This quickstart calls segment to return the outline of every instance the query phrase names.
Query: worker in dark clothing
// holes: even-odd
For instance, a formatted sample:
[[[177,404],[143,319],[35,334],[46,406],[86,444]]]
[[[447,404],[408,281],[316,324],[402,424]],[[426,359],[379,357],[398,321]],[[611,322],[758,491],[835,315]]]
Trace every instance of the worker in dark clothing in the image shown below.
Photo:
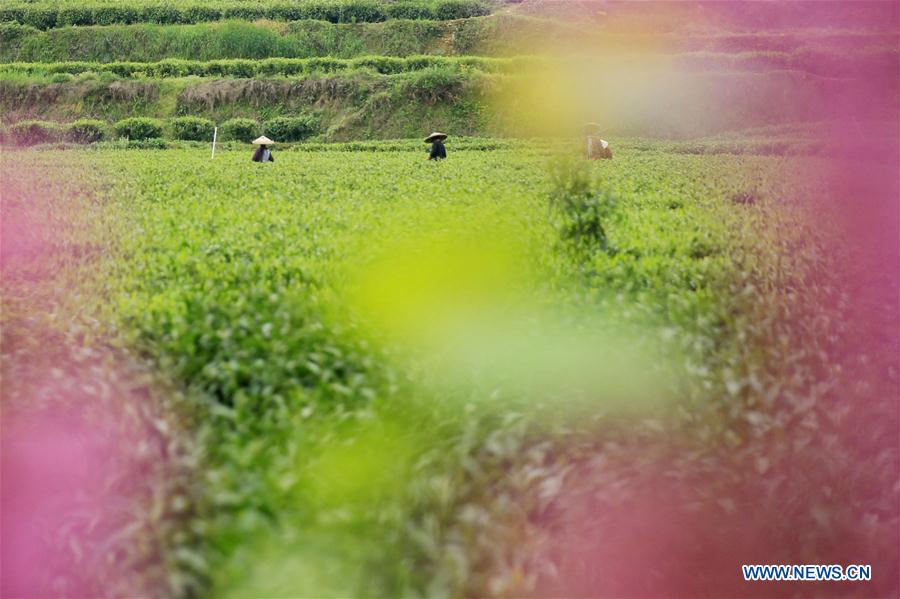
[[[425,143],[431,143],[431,147],[429,153],[428,160],[441,160],[446,158],[446,149],[442,141],[448,137],[446,134],[436,132],[425,138]]]
[[[275,162],[271,150],[268,149],[268,145],[274,143],[273,141],[266,137],[262,136],[253,141],[253,144],[258,146],[252,157],[252,161],[257,162]]]

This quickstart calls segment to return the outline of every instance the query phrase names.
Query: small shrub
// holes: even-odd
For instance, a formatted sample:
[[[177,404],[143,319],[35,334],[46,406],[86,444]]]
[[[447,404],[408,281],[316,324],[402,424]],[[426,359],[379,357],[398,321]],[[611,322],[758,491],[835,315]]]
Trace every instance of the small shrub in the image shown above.
[[[283,117],[275,118],[266,122],[264,128],[265,135],[278,142],[299,141],[308,137],[314,133],[316,129],[315,123],[311,117],[305,116],[299,117]]]
[[[307,60],[307,72],[321,72],[330,73],[345,70],[346,66],[346,61],[330,57],[314,57]]]
[[[137,140],[130,140],[126,142],[126,148],[131,149],[170,149],[172,146],[171,142],[167,142],[166,140],[159,138],[149,138],[151,139]]]
[[[105,139],[107,134],[107,124],[101,120],[81,119],[70,124],[67,129],[67,136],[70,141],[82,144],[94,143]]]
[[[163,134],[163,123],[157,119],[142,117],[135,117],[121,120],[115,123],[114,128],[118,137],[125,138],[132,140],[144,140],[154,138],[162,138]]]
[[[484,16],[490,14],[490,9],[485,5],[478,2],[474,2],[465,0],[446,0],[437,4],[434,10],[436,20],[447,20],[462,19],[480,16]]]
[[[452,102],[461,94],[465,78],[460,72],[448,66],[436,66],[423,69],[410,74],[406,79],[404,85],[405,92],[426,105],[433,105],[440,102]]]
[[[241,78],[253,78],[256,74],[257,62],[253,60],[237,59],[228,61],[226,74],[232,77]]]
[[[142,15],[140,11],[133,6],[121,5],[111,5],[109,6],[101,6],[94,9],[93,14],[93,24],[97,25],[126,24],[138,23]]]
[[[58,123],[43,121],[21,121],[12,125],[9,129],[9,136],[12,141],[19,145],[31,145],[61,141],[63,136],[63,129]]]
[[[18,45],[23,39],[36,34],[38,30],[32,26],[24,25],[14,22],[2,22],[0,25],[0,46],[11,47],[15,44]]]
[[[191,62],[179,59],[165,59],[152,65],[152,71],[154,76],[159,77],[181,77],[193,74],[190,69]]]
[[[199,6],[191,6],[185,9],[184,14],[184,21],[191,23],[196,23],[214,21],[219,20],[222,16],[223,9],[217,6]]]
[[[608,250],[607,237],[603,223],[610,215],[615,203],[611,195],[593,190],[590,174],[585,162],[572,160],[556,164],[552,174],[552,189],[550,197],[550,206],[556,217],[558,230],[561,240],[580,250]]]
[[[286,76],[302,74],[306,67],[306,61],[286,58],[271,58],[259,61],[254,61],[256,65],[258,75],[269,76]]]
[[[63,26],[70,25],[85,26],[93,24],[93,12],[90,7],[74,6],[68,6],[60,10],[57,15],[56,20],[58,25]]]
[[[51,83],[66,83],[75,79],[74,75],[67,73],[53,73],[49,79]]]
[[[350,63],[351,68],[365,68],[370,69],[382,74],[396,74],[404,71],[408,63],[405,58],[386,56],[366,56],[352,60]]]
[[[181,140],[204,141],[212,140],[214,128],[214,123],[208,119],[197,117],[187,116],[173,119],[172,124],[173,138]]]
[[[26,9],[24,8],[7,8],[0,6],[0,24],[9,26],[10,25],[16,25],[19,23],[23,22]]]
[[[248,143],[259,136],[260,128],[259,123],[252,119],[246,118],[234,118],[223,123],[220,131],[223,141],[234,140]]]
[[[398,2],[396,3],[387,5],[385,9],[387,16],[392,19],[407,19],[411,20],[420,19],[434,19],[435,15],[432,7],[428,5],[412,2]]]
[[[386,17],[385,13],[380,2],[375,2],[368,0],[350,0],[349,2],[343,3],[328,3],[325,19],[332,22],[377,22],[384,21]]]
[[[144,7],[140,18],[141,22],[145,22],[163,24],[176,24],[182,22],[182,13],[177,7],[166,5],[149,5]]]
[[[42,30],[46,29],[50,29],[56,26],[57,12],[55,9],[41,8],[29,8],[24,11],[22,18],[23,23]]]
[[[223,8],[222,14],[222,18],[227,20],[232,19],[251,21],[264,18],[275,15],[268,15],[264,7],[260,6],[228,5]]]

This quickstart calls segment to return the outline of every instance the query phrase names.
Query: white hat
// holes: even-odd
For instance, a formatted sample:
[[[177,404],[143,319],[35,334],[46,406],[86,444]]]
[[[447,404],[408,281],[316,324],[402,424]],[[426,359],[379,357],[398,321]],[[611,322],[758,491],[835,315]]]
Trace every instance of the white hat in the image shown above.
[[[259,145],[267,145],[275,143],[272,140],[265,136],[260,136],[260,137],[252,141],[252,144]]]

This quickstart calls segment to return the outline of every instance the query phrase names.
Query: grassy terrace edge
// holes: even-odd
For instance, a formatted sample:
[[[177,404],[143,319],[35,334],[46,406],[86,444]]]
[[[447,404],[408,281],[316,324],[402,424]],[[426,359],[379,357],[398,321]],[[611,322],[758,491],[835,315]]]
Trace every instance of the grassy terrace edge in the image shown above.
[[[403,56],[383,55],[362,55],[351,58],[335,58],[324,56],[297,58],[274,57],[259,59],[236,58],[208,60],[167,59],[156,61],[85,61],[31,62],[23,61],[0,63],[0,78],[10,79],[19,76],[33,78],[50,78],[50,83],[71,80],[57,75],[79,75],[85,73],[111,73],[119,77],[130,79],[188,77],[229,77],[240,78],[305,75],[366,70],[380,74],[395,74],[436,67],[458,68],[491,72],[515,72],[538,67],[546,68],[551,64],[547,58],[533,55],[499,56],[415,54]],[[758,72],[770,70],[790,70],[816,74],[821,71],[847,76],[860,75],[863,63],[871,72],[900,67],[900,51],[863,51],[840,56],[824,51],[809,51],[800,56],[779,52],[752,52],[733,55],[724,53],[690,52],[671,55],[671,63],[687,70]],[[633,55],[621,55],[618,60],[627,62]]]
[[[503,11],[485,16],[452,20],[394,19],[381,22],[333,23],[317,20],[299,20],[286,22],[233,20],[185,25],[140,24],[64,27],[43,31],[14,22],[0,23],[0,63],[76,61],[101,62],[154,62],[171,59],[200,60],[328,57],[351,58],[367,55],[407,56],[414,55],[444,55],[514,56],[534,54],[537,48],[550,47],[578,54],[586,44],[597,49],[596,58],[618,58],[624,54],[640,53],[656,42],[643,35],[625,36],[583,25],[567,24]],[[853,67],[842,71],[852,74],[862,67],[886,69],[897,67],[897,35],[860,36],[849,32],[826,31],[811,40],[798,36],[765,36],[767,46],[761,48],[757,40],[743,35],[700,35],[689,38],[664,38],[668,53],[689,66],[708,67],[710,63],[731,69],[777,68],[833,71],[836,66],[847,64]],[[836,46],[854,49],[837,51]]]
[[[0,77],[13,78],[18,75],[31,78],[50,77],[52,82],[64,82],[72,79],[65,77],[54,79],[53,75],[79,75],[83,73],[111,73],[122,78],[166,78],[196,76],[203,77],[233,77],[238,78],[276,76],[287,76],[343,72],[358,70],[368,70],[381,74],[394,74],[436,67],[459,68],[493,72],[523,69],[546,63],[538,57],[524,56],[504,58],[498,57],[415,55],[406,57],[388,56],[364,56],[348,59],[320,57],[304,58],[270,58],[258,60],[242,59],[231,59],[204,61],[173,59],[151,62],[102,62],[78,61],[47,63],[21,62],[0,64]]]

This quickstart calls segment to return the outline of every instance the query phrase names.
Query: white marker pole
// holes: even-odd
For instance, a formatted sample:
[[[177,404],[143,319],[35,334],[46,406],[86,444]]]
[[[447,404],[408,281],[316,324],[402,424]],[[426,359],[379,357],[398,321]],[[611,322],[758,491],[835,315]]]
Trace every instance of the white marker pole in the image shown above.
[[[211,159],[214,159],[215,153],[216,144],[217,136],[217,131],[218,127],[216,126],[214,129],[214,135],[212,143],[212,150]]]

